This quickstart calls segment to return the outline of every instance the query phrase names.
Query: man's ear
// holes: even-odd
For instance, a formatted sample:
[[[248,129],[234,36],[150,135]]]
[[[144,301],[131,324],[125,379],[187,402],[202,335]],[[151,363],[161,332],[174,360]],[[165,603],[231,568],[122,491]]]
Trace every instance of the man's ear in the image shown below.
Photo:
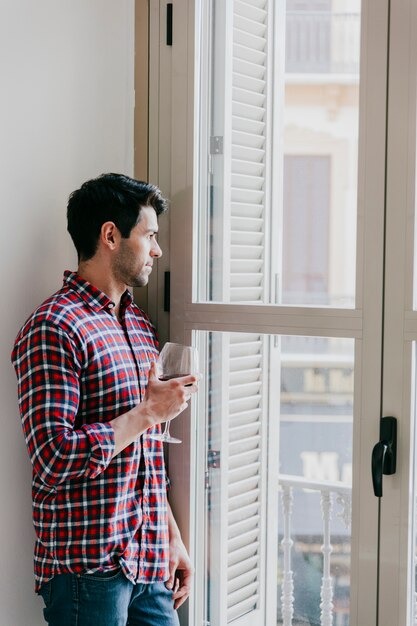
[[[120,240],[120,232],[114,223],[109,221],[104,223],[101,228],[100,238],[103,245],[107,247],[109,250],[113,250],[117,247]]]

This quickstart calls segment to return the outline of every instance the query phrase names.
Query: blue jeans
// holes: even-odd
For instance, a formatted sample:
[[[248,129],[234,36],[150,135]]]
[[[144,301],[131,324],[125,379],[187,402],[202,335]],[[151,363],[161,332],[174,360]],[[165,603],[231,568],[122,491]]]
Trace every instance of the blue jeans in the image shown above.
[[[172,592],[166,588],[164,583],[141,584],[134,585],[124,575],[121,569],[116,572],[89,574],[84,575],[66,574],[58,575],[41,587],[40,593],[45,603],[44,616],[49,626],[179,626],[178,616],[173,607]]]

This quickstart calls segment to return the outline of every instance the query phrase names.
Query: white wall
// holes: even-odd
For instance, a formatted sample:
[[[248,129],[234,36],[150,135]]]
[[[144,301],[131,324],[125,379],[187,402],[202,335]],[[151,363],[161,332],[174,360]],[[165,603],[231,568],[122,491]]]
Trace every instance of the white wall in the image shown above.
[[[0,626],[37,626],[43,624],[42,602],[34,595],[32,557],[34,535],[31,519],[30,484],[30,466],[23,439],[17,405],[15,376],[10,363],[10,353],[16,333],[31,311],[46,297],[61,286],[63,269],[76,269],[76,259],[66,228],[65,210],[68,194],[85,180],[106,171],[133,172],[133,126],[134,0],[0,0],[0,211],[2,230],[0,248],[1,296],[0,307],[0,383],[1,413],[0,460]]]

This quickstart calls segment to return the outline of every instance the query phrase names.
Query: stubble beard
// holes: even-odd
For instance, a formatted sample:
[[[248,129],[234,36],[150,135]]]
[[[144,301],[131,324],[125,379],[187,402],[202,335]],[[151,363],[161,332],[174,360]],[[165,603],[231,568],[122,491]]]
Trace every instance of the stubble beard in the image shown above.
[[[130,285],[131,287],[138,288],[146,286],[148,283],[148,276],[142,276],[140,275],[132,279],[132,283],[134,283]]]
[[[147,286],[149,278],[149,273],[147,273],[144,266],[138,274],[135,273],[134,264],[134,260],[126,247],[122,247],[118,257],[114,260],[113,270],[118,279],[122,281],[125,284],[132,288]]]

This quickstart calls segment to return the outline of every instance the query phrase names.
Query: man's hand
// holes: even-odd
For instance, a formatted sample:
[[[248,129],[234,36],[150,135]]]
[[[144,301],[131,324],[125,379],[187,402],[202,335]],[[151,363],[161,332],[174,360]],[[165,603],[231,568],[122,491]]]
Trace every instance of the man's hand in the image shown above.
[[[114,446],[113,457],[137,439],[138,436],[157,424],[165,422],[174,418],[187,408],[191,394],[197,392],[200,376],[188,375],[166,381],[162,381],[158,379],[156,362],[152,362],[149,374],[148,384],[144,399],[132,409],[114,419],[110,423],[114,430]]]
[[[180,537],[176,537],[170,540],[169,550],[170,554],[169,565],[170,577],[166,583],[166,587],[173,590],[174,609],[176,610],[185,602],[189,595],[191,590],[191,585],[194,571],[186,549]]]
[[[148,384],[144,400],[148,413],[156,424],[172,419],[182,412],[187,407],[192,393],[197,391],[199,377],[192,375],[188,375],[176,378],[166,381],[159,381],[156,362],[152,362],[149,374]]]

